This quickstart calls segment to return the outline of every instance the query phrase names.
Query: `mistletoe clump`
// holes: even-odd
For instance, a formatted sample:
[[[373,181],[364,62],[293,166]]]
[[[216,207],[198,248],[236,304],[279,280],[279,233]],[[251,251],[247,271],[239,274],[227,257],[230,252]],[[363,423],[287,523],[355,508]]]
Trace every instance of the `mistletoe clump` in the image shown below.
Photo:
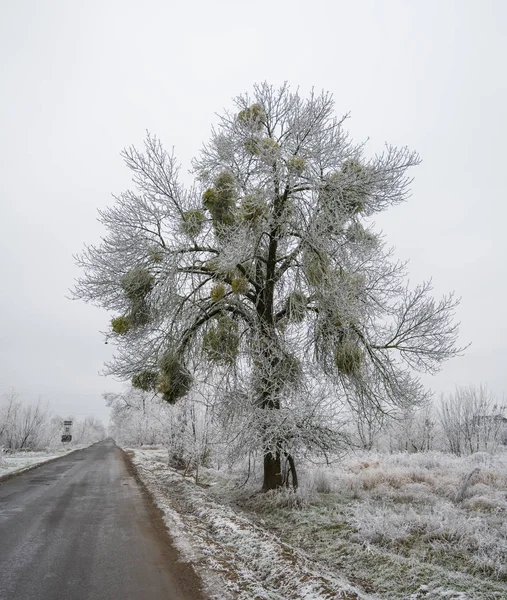
[[[303,270],[310,285],[316,287],[321,286],[326,280],[330,267],[330,261],[327,255],[323,252],[316,252],[308,249],[303,254]]]
[[[133,376],[131,382],[133,387],[145,391],[155,391],[156,389],[158,377],[158,373],[153,371],[142,371],[144,372],[137,373]]]
[[[182,217],[181,228],[184,233],[190,237],[195,237],[201,233],[205,221],[205,217],[204,213],[200,210],[196,209],[192,209],[183,213]]]
[[[306,308],[308,301],[306,297],[303,293],[297,291],[293,291],[287,298],[285,304],[286,314],[289,321],[296,323],[302,322],[306,315]]]
[[[238,325],[234,320],[226,316],[220,316],[216,321],[203,335],[203,348],[209,360],[217,363],[228,364],[232,364],[236,359],[238,354],[239,344]]]
[[[210,272],[213,273],[217,273],[219,270],[219,263],[216,259],[212,259],[207,261],[204,263],[204,268]]]
[[[261,219],[267,215],[268,211],[268,207],[265,199],[259,194],[254,194],[245,195],[241,201],[238,214],[240,221],[245,223],[254,224],[258,223]]]
[[[357,374],[361,366],[363,358],[363,353],[359,347],[351,341],[345,340],[338,344],[334,356],[336,366],[341,373],[350,376]]]
[[[225,288],[223,284],[220,283],[213,286],[210,293],[210,297],[213,302],[218,302],[224,298],[225,296]]]
[[[269,158],[273,157],[277,154],[280,149],[278,142],[274,139],[270,137],[265,137],[260,139],[259,143],[260,153],[265,156]]]
[[[126,296],[130,303],[130,312],[128,317],[132,326],[139,326],[146,325],[150,319],[150,309],[146,299],[148,295],[152,290],[154,286],[154,277],[146,268],[137,267],[125,274],[121,280],[121,286]]]
[[[364,228],[360,223],[356,222],[352,222],[350,226],[346,229],[345,234],[347,241],[356,244],[361,244],[370,246],[377,243],[377,237],[372,233]]]
[[[351,304],[353,307],[353,302],[359,298],[364,288],[366,279],[363,273],[352,274],[340,268],[334,272],[336,276],[335,280],[337,284],[341,289],[342,293],[346,293]]]
[[[150,322],[151,316],[150,308],[147,302],[144,299],[134,302],[131,308],[130,315],[129,315],[132,322],[132,325],[137,327],[146,325]]]
[[[261,350],[254,358],[255,374],[253,381],[254,388],[268,386],[273,393],[278,394],[284,389],[297,387],[302,380],[303,372],[301,362],[297,356],[278,346],[275,340],[269,350],[265,349]]]
[[[356,159],[349,159],[343,163],[340,170],[329,174],[325,179],[320,191],[320,199],[323,206],[329,210],[333,210],[337,205],[343,210],[345,218],[356,214],[365,212],[367,198],[371,188],[369,181],[369,170]]]
[[[128,316],[125,315],[116,317],[111,320],[111,325],[113,332],[119,335],[124,335],[131,329],[133,324],[131,318]]]
[[[191,387],[193,380],[191,375],[178,357],[171,353],[167,353],[160,359],[160,372],[158,376],[156,389],[161,394],[163,399],[170,404],[175,404],[181,398],[187,394]]]
[[[353,180],[359,180],[363,178],[366,173],[366,168],[358,159],[352,158],[346,160],[342,163],[341,170],[342,174],[349,177]]]
[[[323,368],[325,372],[329,375],[334,372],[339,363],[347,363],[346,359],[340,354],[343,349],[343,345],[350,339],[351,334],[350,330],[352,325],[349,319],[339,312],[336,306],[324,308],[321,310],[315,323],[314,335],[315,355],[318,362]]]
[[[146,296],[150,293],[154,285],[154,277],[147,269],[139,267],[133,269],[124,275],[121,280],[121,286],[128,299],[133,302],[144,300]]]
[[[148,259],[152,262],[157,264],[162,262],[164,254],[163,253],[162,249],[159,248],[155,246],[152,247],[148,249]]]
[[[300,360],[295,355],[285,352],[278,366],[278,370],[280,374],[281,379],[285,379],[285,384],[295,384],[301,379],[302,373],[302,369]]]
[[[237,195],[236,185],[234,176],[229,171],[224,171],[215,178],[214,186],[207,189],[203,195],[203,204],[205,208],[211,214],[214,226],[217,227],[231,225],[234,223],[234,210],[236,205]]]
[[[274,139],[270,137],[252,137],[245,140],[244,145],[245,150],[251,155],[258,156],[263,160],[267,162],[270,162],[276,159],[280,149],[278,142]]]
[[[231,288],[233,293],[237,295],[246,294],[248,290],[248,282],[246,278],[242,276],[237,276],[232,279],[231,284]]]
[[[365,212],[367,198],[371,190],[370,169],[366,166],[356,159],[349,159],[342,164],[340,175],[342,180],[343,192],[343,200],[348,210],[354,214]]]
[[[266,114],[261,104],[255,103],[249,107],[240,111],[237,116],[237,119],[240,124],[244,126],[250,127],[257,130],[261,129],[266,118]]]
[[[306,166],[306,161],[302,157],[298,156],[291,156],[287,161],[287,166],[289,173],[301,176]]]

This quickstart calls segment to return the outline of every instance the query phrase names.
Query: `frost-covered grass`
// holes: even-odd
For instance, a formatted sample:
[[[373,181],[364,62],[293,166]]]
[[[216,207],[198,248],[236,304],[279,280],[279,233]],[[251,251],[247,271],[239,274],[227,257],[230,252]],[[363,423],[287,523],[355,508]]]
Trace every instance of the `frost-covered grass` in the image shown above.
[[[135,451],[143,477],[152,477],[162,503],[171,489],[176,492],[179,514],[189,532],[198,527],[205,531],[209,549],[203,553],[226,571],[235,571],[236,598],[325,598],[327,595],[304,596],[305,568],[320,575],[328,582],[337,576],[376,598],[383,600],[453,599],[458,600],[506,600],[507,594],[507,454],[492,456],[483,453],[462,459],[439,453],[384,455],[370,454],[350,457],[331,467],[307,467],[301,469],[301,486],[297,492],[287,491],[258,495],[259,480],[254,477],[242,488],[237,483],[244,480],[244,474],[200,469],[201,482],[211,487],[203,489],[167,469],[164,451]],[[293,567],[287,566],[287,581],[291,581],[290,591],[283,589],[285,578],[276,574],[286,559],[298,566],[297,576],[288,577]],[[252,581],[259,577],[266,585],[266,595],[253,595]],[[250,533],[263,543],[251,550]],[[162,474],[163,483],[158,482],[154,463]],[[279,550],[263,545],[268,540]],[[268,556],[267,567],[261,558]],[[192,517],[185,516],[190,507]]]
[[[359,594],[336,574],[331,574],[324,568],[310,560],[295,548],[283,542],[275,535],[237,509],[209,493],[210,488],[199,487],[192,479],[183,476],[167,466],[167,451],[143,448],[132,451],[133,460],[139,474],[164,514],[167,525],[183,556],[194,563],[205,583],[211,598],[218,600],[236,599],[245,600],[362,600],[370,597],[365,594]]]
[[[15,473],[64,455],[79,448],[75,446],[66,446],[61,448],[44,451],[25,451],[8,453],[0,449],[0,477]]]

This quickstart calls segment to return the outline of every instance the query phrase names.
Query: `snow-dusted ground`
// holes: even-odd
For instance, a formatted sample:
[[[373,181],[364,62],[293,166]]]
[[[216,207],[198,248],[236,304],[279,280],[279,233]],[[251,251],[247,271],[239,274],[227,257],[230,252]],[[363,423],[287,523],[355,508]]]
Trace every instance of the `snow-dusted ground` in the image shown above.
[[[253,493],[261,486],[255,480],[240,488],[234,475],[206,469],[200,469],[200,486],[167,466],[167,454],[164,449],[133,450],[133,459],[140,475],[165,515],[167,524],[185,556],[196,563],[216,599],[238,598],[242,600],[298,600],[375,598],[385,600],[507,600],[507,455],[491,456],[483,453],[464,458],[458,458],[439,453],[354,456],[330,468],[307,468],[301,470],[302,485],[296,494],[289,491],[266,494]]]
[[[167,466],[167,451],[136,449],[130,451],[139,474],[165,516],[166,524],[184,558],[195,563],[212,599],[221,600],[233,599],[248,600],[358,600],[370,598],[365,594],[359,594],[357,590],[306,557],[295,548],[282,542],[277,536],[261,527],[239,511],[216,500],[204,489]]]
[[[62,456],[79,448],[74,446],[70,447],[67,446],[62,448],[45,451],[32,451],[8,453],[0,451],[0,478],[13,473],[22,471],[34,466]]]
[[[466,600],[507,600],[507,454],[492,456],[481,454],[460,458],[438,453],[425,454],[369,455],[351,457],[332,467],[307,469],[301,473],[302,489],[291,498],[289,493],[284,505],[282,493],[270,500],[259,496],[244,499],[235,495],[242,506],[264,520],[266,526],[350,581],[385,600],[453,599]]]

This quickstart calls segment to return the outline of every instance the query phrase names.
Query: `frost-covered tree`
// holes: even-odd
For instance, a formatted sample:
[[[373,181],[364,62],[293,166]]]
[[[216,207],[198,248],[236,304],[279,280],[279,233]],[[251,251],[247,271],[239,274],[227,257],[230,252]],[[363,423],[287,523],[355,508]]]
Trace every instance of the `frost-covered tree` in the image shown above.
[[[130,387],[125,392],[104,394],[105,403],[110,409],[109,431],[116,441],[122,444],[139,446],[165,443],[168,437],[169,419],[165,404],[151,393]]]
[[[30,448],[37,449],[44,445],[49,417],[49,407],[40,397],[35,404],[27,404],[22,401],[17,393],[13,389],[0,398],[0,446],[13,450],[17,450]]]
[[[425,452],[435,449],[435,440],[437,436],[437,426],[434,408],[432,403],[428,403],[423,406],[417,407],[410,406],[402,408],[392,415],[393,418],[388,421],[385,433],[387,434],[388,448],[390,452]]]
[[[77,283],[75,296],[113,312],[109,337],[118,343],[118,353],[105,372],[128,379],[138,388],[157,391],[168,403],[177,403],[204,374],[212,374],[223,383],[215,387],[232,420],[236,405],[263,453],[264,491],[283,485],[282,464],[287,459],[293,483],[297,483],[293,451],[299,442],[314,450],[330,450],[334,438],[324,415],[312,409],[312,390],[326,385],[337,404],[354,402],[378,410],[418,403],[427,397],[416,372],[436,372],[443,361],[456,355],[457,326],[452,322],[456,300],[450,295],[434,301],[429,283],[408,288],[405,264],[397,262],[371,225],[374,215],[406,200],[409,194],[409,168],[420,162],[417,153],[387,145],[383,154],[365,157],[363,145],[353,144],[343,127],[344,119],[336,119],[331,95],[311,93],[307,100],[285,86],[277,90],[263,83],[235,100],[235,110],[223,114],[194,165],[195,185],[187,190],[179,181],[177,161],[149,134],[142,152],[131,146],[122,155],[133,174],[134,190],[118,195],[113,206],[99,213],[107,232],[100,246],[88,246],[77,259],[85,274]]]
[[[106,438],[106,430],[104,424],[98,419],[92,416],[88,416],[82,421],[72,418],[73,424],[72,442],[79,444],[91,444],[102,440]]]
[[[441,398],[439,413],[440,424],[450,452],[457,455],[485,451],[494,451],[502,441],[503,435],[507,425],[506,408],[505,403],[500,403],[485,385],[471,385],[467,387],[457,387],[454,393]]]
[[[168,448],[171,466],[189,471],[192,467],[198,477],[199,465],[207,464],[211,453],[211,442],[216,442],[210,429],[210,414],[205,405],[190,394],[175,407],[169,405],[154,394],[130,387],[125,392],[104,394],[106,405],[110,407],[109,433],[121,444],[140,446],[144,445],[163,444]]]

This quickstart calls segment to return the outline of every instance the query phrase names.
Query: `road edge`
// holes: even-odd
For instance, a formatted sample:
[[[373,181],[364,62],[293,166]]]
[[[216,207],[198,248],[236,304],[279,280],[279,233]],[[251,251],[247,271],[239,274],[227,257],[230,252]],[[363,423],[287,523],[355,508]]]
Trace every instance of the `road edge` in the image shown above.
[[[166,523],[164,512],[158,505],[154,496],[140,475],[132,459],[131,452],[119,446],[115,442],[116,448],[120,451],[127,471],[133,478],[139,487],[142,494],[149,517],[157,535],[161,543],[167,546],[169,553],[174,556],[179,567],[179,575],[178,580],[182,587],[192,594],[193,600],[211,600],[206,591],[206,587],[204,582],[193,562],[186,559],[177,546],[173,539],[173,535]],[[190,579],[199,585],[199,595],[195,595],[196,590],[192,586]]]

